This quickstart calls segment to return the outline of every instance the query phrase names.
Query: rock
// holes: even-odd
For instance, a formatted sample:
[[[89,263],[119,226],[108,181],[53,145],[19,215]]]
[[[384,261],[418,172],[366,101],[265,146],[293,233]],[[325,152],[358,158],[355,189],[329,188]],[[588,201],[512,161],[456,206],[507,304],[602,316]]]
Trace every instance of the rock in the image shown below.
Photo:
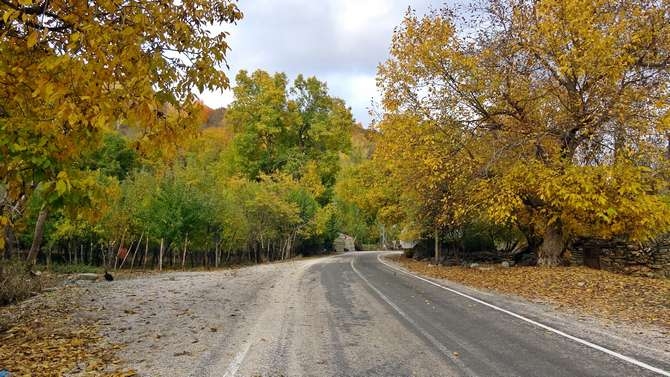
[[[94,273],[81,273],[74,276],[74,280],[77,281],[81,280],[86,281],[94,281],[98,279],[99,277],[99,275]]]
[[[469,266],[469,268],[476,268],[480,266],[478,263],[471,263]]]
[[[501,267],[505,268],[509,268],[510,266],[510,262],[506,261],[504,261],[501,263]]]
[[[526,251],[518,254],[514,255],[514,261],[516,265],[523,266],[533,266],[537,264],[537,256],[535,253],[529,252]]]
[[[577,283],[577,286],[582,287],[583,287],[587,284],[585,282],[581,281]]]

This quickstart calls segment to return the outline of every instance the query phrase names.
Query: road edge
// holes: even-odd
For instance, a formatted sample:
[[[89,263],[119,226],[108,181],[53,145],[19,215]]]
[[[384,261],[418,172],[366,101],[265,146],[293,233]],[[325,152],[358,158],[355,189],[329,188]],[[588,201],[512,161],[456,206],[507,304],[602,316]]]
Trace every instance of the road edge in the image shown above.
[[[382,255],[396,254],[397,252],[378,254],[377,259],[380,263],[389,268],[400,273],[410,276],[422,281],[485,306],[533,325],[588,347],[599,351],[626,362],[663,376],[670,377],[670,371],[664,370],[607,348],[578,337],[574,336],[555,328],[511,311],[503,308],[441,284],[429,279],[395,266],[383,260]]]

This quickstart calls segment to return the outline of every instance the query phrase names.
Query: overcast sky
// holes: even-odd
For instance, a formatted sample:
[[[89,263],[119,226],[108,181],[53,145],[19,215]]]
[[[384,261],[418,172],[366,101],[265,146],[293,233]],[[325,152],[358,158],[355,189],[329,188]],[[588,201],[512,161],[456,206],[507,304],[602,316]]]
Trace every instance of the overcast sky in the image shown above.
[[[379,99],[375,84],[376,66],[387,58],[394,27],[398,25],[409,5],[422,15],[430,7],[439,8],[443,1],[413,0],[243,0],[238,3],[244,14],[244,18],[238,25],[231,27],[229,41],[231,48],[227,58],[231,67],[229,74],[232,83],[237,72],[242,69],[250,71],[261,69],[271,72],[286,72],[291,80],[299,73],[309,76],[314,76],[328,83],[331,94],[344,99],[351,108],[356,119],[365,125],[369,123],[368,109],[372,98]],[[208,106],[216,108],[225,106],[232,101],[232,91],[214,93],[206,92],[200,96]]]

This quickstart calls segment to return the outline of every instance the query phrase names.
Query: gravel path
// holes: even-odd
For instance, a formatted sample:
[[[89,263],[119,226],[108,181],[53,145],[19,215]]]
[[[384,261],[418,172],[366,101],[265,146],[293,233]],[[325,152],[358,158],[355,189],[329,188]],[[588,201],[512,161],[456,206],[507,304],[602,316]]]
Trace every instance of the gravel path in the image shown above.
[[[213,367],[218,371],[217,361],[233,356],[238,347],[241,329],[245,329],[261,315],[269,310],[267,304],[287,302],[291,294],[291,282],[309,266],[319,262],[317,258],[214,272],[178,272],[90,285],[81,300],[87,309],[78,315],[97,321],[101,326],[103,335],[111,341],[128,345],[120,351],[120,357],[142,376],[204,376]]]

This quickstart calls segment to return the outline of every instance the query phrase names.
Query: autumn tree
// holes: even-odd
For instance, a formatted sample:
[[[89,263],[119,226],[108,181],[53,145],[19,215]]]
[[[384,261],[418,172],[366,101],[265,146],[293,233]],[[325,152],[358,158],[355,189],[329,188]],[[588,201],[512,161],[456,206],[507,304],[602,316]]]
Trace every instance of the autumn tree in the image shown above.
[[[667,195],[668,103],[670,64],[670,16],[667,1],[558,1],[490,0],[471,17],[457,22],[454,10],[444,9],[419,17],[410,11],[394,35],[390,59],[379,67],[379,80],[387,113],[380,127],[384,136],[380,151],[409,190],[416,185],[420,196],[433,200],[428,209],[439,208],[433,215],[442,224],[480,216],[499,224],[515,224],[526,236],[530,247],[537,247],[540,265],[558,265],[567,242],[573,236],[620,237],[642,240],[670,229],[670,208],[662,195]]]
[[[129,2],[106,0],[95,1],[3,0],[0,4],[0,98],[0,149],[2,153],[0,164],[1,190],[3,195],[0,222],[4,224],[10,220],[8,210],[17,206],[38,187],[48,196],[61,196],[73,186],[69,181],[75,161],[98,144],[105,129],[121,127],[133,131],[139,146],[151,142],[171,140],[187,130],[199,106],[192,91],[228,87],[228,81],[220,66],[224,63],[227,50],[226,33],[213,33],[209,25],[234,23],[243,16],[233,1],[224,0],[148,1]],[[49,208],[46,204],[40,213],[29,258],[34,263]],[[168,117],[163,110],[167,103],[174,109]]]

